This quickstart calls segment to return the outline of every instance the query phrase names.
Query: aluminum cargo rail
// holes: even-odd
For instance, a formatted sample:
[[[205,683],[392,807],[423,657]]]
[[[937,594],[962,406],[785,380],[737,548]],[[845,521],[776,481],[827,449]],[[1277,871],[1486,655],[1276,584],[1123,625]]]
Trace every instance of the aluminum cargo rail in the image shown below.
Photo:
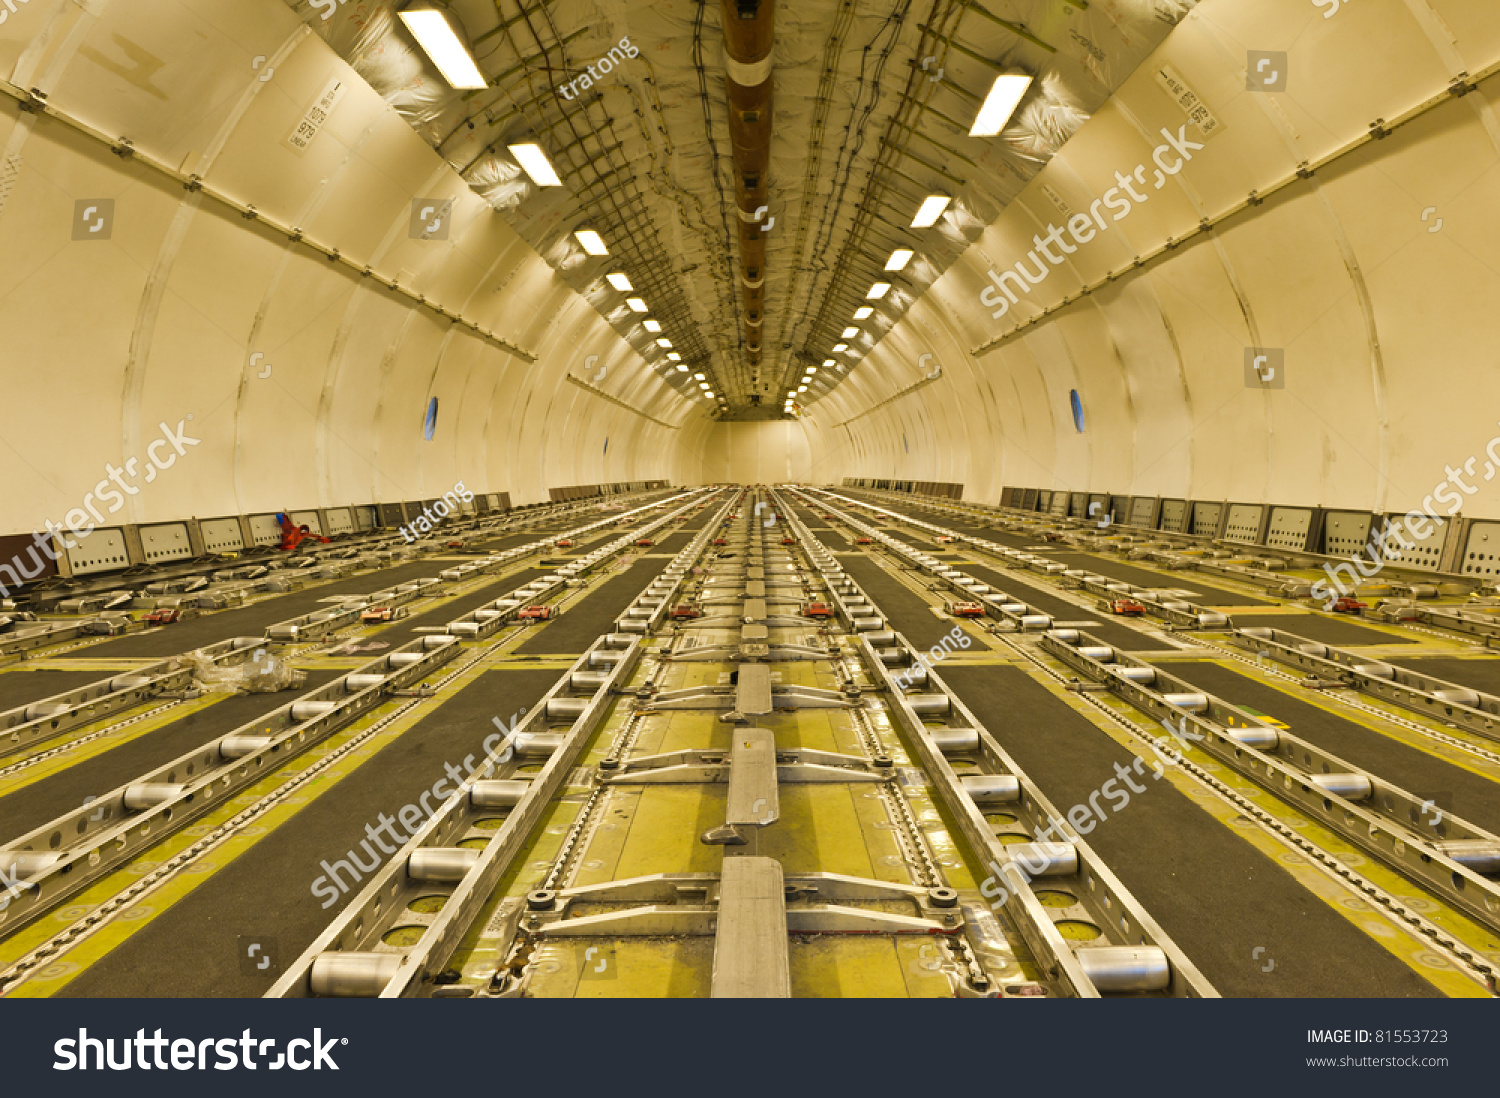
[[[1500,698],[1450,681],[1317,642],[1291,632],[1265,627],[1236,628],[1231,637],[1237,645],[1310,673],[1314,677],[1350,686],[1421,714],[1457,725],[1488,739],[1500,741]]]
[[[432,979],[443,969],[560,789],[623,682],[628,679],[643,654],[642,638],[624,633],[602,636],[564,673],[544,697],[368,883],[266,993],[270,999],[317,996],[401,998],[433,993]],[[666,570],[674,592],[689,573],[691,562],[701,553],[715,524],[711,523],[672,562]],[[380,939],[398,921],[426,925],[421,939],[410,947],[390,947]],[[442,908],[421,916],[407,909],[409,901],[424,896],[442,896]],[[517,777],[518,768],[542,757],[548,760],[535,776]],[[534,894],[530,906],[543,909],[555,905],[557,897]],[[476,824],[506,811],[504,822],[498,829],[483,829]],[[482,839],[483,849],[458,844]]]
[[[1003,907],[1035,957],[1047,980],[1063,994],[1094,999],[1109,994],[1153,994],[1165,997],[1219,997],[1212,986],[934,670],[920,665],[918,652],[899,634],[887,630],[873,603],[797,517],[783,509],[826,579],[841,620],[854,623],[860,658],[889,701],[899,723],[975,855],[985,861],[997,891],[980,891],[989,898],[1004,892]],[[1028,838],[1045,831],[1063,835],[1057,842],[1001,843],[984,812],[998,808],[1026,823],[1006,830]],[[1106,945],[1074,945],[1057,929],[1057,922],[1081,917],[1098,927]],[[1031,885],[1032,879],[1071,889],[1080,904],[1059,910],[1043,906]],[[959,777],[949,759],[972,762],[982,773]],[[912,669],[900,683],[891,667]]]
[[[1042,637],[1043,649],[1163,722],[1171,736],[1186,740],[1370,854],[1383,863],[1489,928],[1500,929],[1500,866],[1500,838],[1445,811],[1440,832],[1424,833],[1412,824],[1424,819],[1423,798],[1360,768],[1282,728],[1276,728],[1152,664],[1119,651],[1078,630],[1057,630]]]

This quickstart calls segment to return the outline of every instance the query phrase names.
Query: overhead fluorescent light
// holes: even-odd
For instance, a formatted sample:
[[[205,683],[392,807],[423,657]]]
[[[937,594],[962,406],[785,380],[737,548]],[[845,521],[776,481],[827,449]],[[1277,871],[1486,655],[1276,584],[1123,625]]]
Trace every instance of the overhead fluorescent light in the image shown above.
[[[910,226],[918,229],[933,226],[951,201],[950,196],[938,195],[930,195],[924,200]]]
[[[874,311],[873,307],[867,306],[861,306],[853,315],[855,320],[862,320],[872,315]]]
[[[804,384],[798,387],[798,393],[807,391],[808,386]]]
[[[845,343],[839,343],[832,348],[832,353],[840,353],[848,349],[848,345]]]
[[[700,388],[701,388],[707,391],[711,388],[709,384],[705,382],[699,382]]]
[[[627,275],[622,272],[613,272],[606,275],[606,279],[615,290],[622,292],[631,292],[633,287]]]
[[[645,328],[649,332],[656,333],[661,331],[661,326],[659,322],[648,317],[643,323]]]
[[[860,329],[854,326],[850,326],[843,330],[841,334],[841,338],[847,339],[856,337],[860,333]]]
[[[608,254],[608,250],[598,232],[590,229],[579,229],[573,234],[588,255],[601,256]]]
[[[887,282],[877,282],[871,288],[865,297],[873,300],[883,298],[891,288],[891,283]]]
[[[706,379],[706,373],[699,372],[699,373],[694,374],[694,379],[700,381],[700,382]]]
[[[418,3],[399,13],[402,22],[448,83],[455,89],[469,90],[486,88],[488,84],[463,39],[459,26],[447,11],[430,3]]]
[[[915,254],[913,249],[905,248],[899,248],[894,250],[884,268],[887,271],[902,271]]]
[[[674,362],[681,362],[681,356],[678,352],[672,351],[667,354],[668,359]],[[687,367],[685,366],[679,366],[680,370],[686,371]]]
[[[686,365],[679,362],[677,366],[677,371],[682,372],[687,372],[689,368]]]
[[[996,77],[969,131],[970,136],[993,136],[999,134],[1008,123],[1034,78],[1028,74],[1002,74]]]
[[[627,298],[627,304],[632,311],[638,313],[648,312],[649,308],[642,298],[636,297]]]
[[[562,182],[541,146],[535,143],[521,143],[508,146],[510,152],[532,180],[539,187],[548,187],[561,186]]]
[[[836,365],[836,361],[831,358],[823,360],[822,366],[827,367],[831,367]]]
[[[669,349],[673,346],[672,342],[668,339],[663,337],[656,340],[658,346]]]

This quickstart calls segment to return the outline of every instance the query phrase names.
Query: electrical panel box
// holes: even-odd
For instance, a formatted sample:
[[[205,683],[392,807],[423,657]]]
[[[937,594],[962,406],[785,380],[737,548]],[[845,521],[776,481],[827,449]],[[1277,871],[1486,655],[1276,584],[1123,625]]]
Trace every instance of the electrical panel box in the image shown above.
[[[1260,540],[1261,529],[1265,513],[1265,506],[1256,504],[1231,504],[1223,538],[1227,540],[1257,544]]]
[[[153,564],[169,561],[191,559],[193,554],[186,523],[166,523],[138,527],[145,562]]]
[[[250,515],[248,520],[253,544],[265,546],[276,546],[280,544],[282,533],[275,512],[271,514]]]
[[[325,511],[328,528],[326,532],[331,535],[341,535],[353,533],[355,529],[353,517],[350,508],[333,508]]]
[[[1460,564],[1460,573],[1489,577],[1500,576],[1500,522],[1473,521],[1468,528],[1466,541]]]
[[[1159,530],[1180,533],[1186,533],[1187,501],[1179,499],[1164,499],[1161,503],[1161,512],[1159,524]]]
[[[205,550],[211,553],[231,553],[240,551],[245,547],[239,519],[233,517],[204,520],[199,524]]]
[[[1149,529],[1154,528],[1156,516],[1157,502],[1157,497],[1133,497],[1130,504],[1129,515],[1127,521],[1128,525]]]
[[[1224,508],[1223,503],[1213,502],[1195,502],[1192,506],[1192,534],[1205,537],[1217,537]]]
[[[1309,508],[1272,507],[1264,543],[1269,547],[1305,552],[1313,519],[1313,510]]]
[[[1415,525],[1426,530],[1425,536],[1419,536],[1403,514],[1390,515],[1390,532],[1384,540],[1385,544],[1383,553],[1388,560],[1403,567],[1437,572],[1442,566],[1444,551],[1453,523],[1439,524],[1422,514]],[[1413,545],[1410,550],[1404,548],[1400,538]],[[1380,529],[1386,529],[1383,522]]]
[[[320,535],[324,533],[320,517],[317,511],[300,511],[290,513],[289,517],[293,523],[299,527],[304,525],[308,526],[310,533]]]
[[[66,559],[73,575],[79,576],[124,569],[130,565],[127,552],[124,528],[97,528],[86,537],[76,540],[74,548],[65,550]]]
[[[1063,491],[1055,491],[1051,502],[1050,513],[1056,517],[1065,517],[1068,513],[1070,493]]]

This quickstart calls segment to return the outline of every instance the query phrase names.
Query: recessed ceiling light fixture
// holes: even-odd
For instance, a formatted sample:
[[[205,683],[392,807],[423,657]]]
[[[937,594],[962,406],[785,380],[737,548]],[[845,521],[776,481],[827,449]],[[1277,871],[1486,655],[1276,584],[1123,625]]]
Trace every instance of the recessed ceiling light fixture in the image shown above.
[[[876,300],[883,298],[891,288],[891,283],[887,282],[876,282],[866,295],[867,299]]]
[[[845,343],[839,343],[832,348],[832,353],[840,353],[846,351],[849,346]]]
[[[602,256],[608,254],[608,250],[599,233],[591,229],[579,229],[573,234],[586,253],[593,256]]]
[[[613,272],[606,275],[606,279],[615,290],[622,292],[631,292],[633,287],[627,275],[622,272]]]
[[[678,372],[687,372],[689,368],[686,365],[679,362],[676,368]]]
[[[899,248],[894,250],[884,267],[885,271],[902,271],[915,254],[913,249],[905,248]]]
[[[412,4],[399,13],[400,19],[447,82],[455,89],[468,90],[481,89],[488,86],[465,42],[461,27],[445,5],[423,0]]]
[[[856,320],[861,320],[869,317],[874,311],[873,307],[869,306],[861,306],[854,314],[853,318]]]
[[[829,359],[825,359],[822,363],[822,366],[827,367],[831,367],[836,365],[836,361],[830,357]]]
[[[659,322],[654,319],[648,318],[643,321],[645,329],[649,332],[656,333],[661,332],[661,326]]]
[[[644,313],[650,310],[642,298],[638,297],[632,297],[627,299],[627,304],[632,311],[638,313]]]
[[[532,180],[539,187],[548,187],[561,186],[562,182],[541,146],[535,143],[520,143],[507,146],[510,152]]]
[[[843,330],[840,337],[846,339],[852,338],[858,335],[860,331],[859,327],[851,326]]]
[[[970,136],[993,136],[999,134],[1008,123],[1034,78],[1028,74],[1002,74],[996,77],[978,112],[969,132]]]
[[[951,197],[943,195],[931,195],[925,198],[911,224],[912,228],[924,228],[932,226],[938,219],[951,201]]]
[[[656,340],[658,346],[669,349],[673,346],[672,342],[668,339],[663,337]]]
[[[672,351],[667,354],[668,359],[674,362],[681,362],[681,356],[678,352]],[[683,371],[687,370],[687,366],[680,366],[679,369]]]

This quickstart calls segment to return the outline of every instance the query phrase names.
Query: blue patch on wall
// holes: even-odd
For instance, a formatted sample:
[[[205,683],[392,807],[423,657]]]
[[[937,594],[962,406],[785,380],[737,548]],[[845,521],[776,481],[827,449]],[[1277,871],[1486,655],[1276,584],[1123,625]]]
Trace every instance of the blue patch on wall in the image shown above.
[[[604,442],[604,453],[607,454],[609,439],[607,436]]]
[[[906,434],[903,434],[903,444],[906,452],[909,453],[909,445]]]
[[[1083,433],[1085,429],[1084,415],[1080,396],[1077,390],[1070,390],[1070,404],[1075,428],[1078,433]]]
[[[424,426],[424,438],[429,441],[433,440],[436,426],[438,409],[438,398],[432,397],[427,408]]]

